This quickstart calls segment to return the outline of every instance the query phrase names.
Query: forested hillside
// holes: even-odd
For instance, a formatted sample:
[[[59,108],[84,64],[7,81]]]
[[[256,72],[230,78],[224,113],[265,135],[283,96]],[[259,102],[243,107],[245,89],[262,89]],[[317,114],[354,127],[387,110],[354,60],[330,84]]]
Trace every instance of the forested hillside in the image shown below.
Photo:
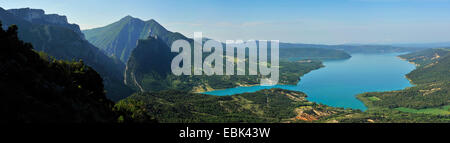
[[[231,96],[216,96],[190,93],[175,90],[158,92],[144,93],[137,93],[119,102],[115,105],[115,109],[119,111],[133,111],[131,115],[133,120],[144,121],[147,119],[154,119],[164,123],[207,123],[211,122],[216,123],[244,123],[249,122],[253,123],[260,122],[266,123],[277,122],[325,122],[334,120],[333,118],[337,116],[344,116],[360,112],[358,111],[330,107],[313,103],[306,100],[304,93],[279,89],[269,89],[250,93],[239,94]]]
[[[67,122],[71,123],[82,122],[115,122],[117,118],[116,114],[112,110],[114,103],[106,98],[103,86],[103,80],[97,72],[90,67],[85,65],[83,61],[74,61],[70,62],[66,61],[53,59],[43,52],[38,53],[33,50],[33,46],[20,40],[17,34],[18,30],[17,26],[11,26],[5,31],[0,28],[0,95],[2,98],[0,101],[0,113],[2,116],[0,122],[41,123],[56,123]],[[2,26],[0,21],[0,27]]]
[[[450,48],[436,48],[434,49],[429,49],[418,52],[415,52],[403,55],[400,55],[401,58],[409,61],[412,62],[418,66],[423,66],[428,65],[440,59],[440,57],[444,57],[450,52]]]
[[[123,72],[125,67],[126,66],[119,61],[115,61],[107,56],[101,51],[87,41],[80,34],[76,32],[77,28],[74,32],[73,25],[66,24],[60,24],[45,22],[44,19],[47,15],[43,14],[41,19],[28,20],[23,16],[19,12],[27,12],[27,10],[13,10],[18,12],[13,13],[0,8],[0,19],[4,24],[3,28],[10,25],[16,25],[19,27],[18,34],[19,38],[24,41],[32,44],[35,50],[45,52],[50,56],[62,60],[77,60],[82,59],[86,65],[90,66],[100,73],[103,78],[108,97],[113,100],[119,100],[129,95],[134,92],[123,83]],[[37,11],[44,11],[40,10],[34,10]]]
[[[406,112],[421,114],[428,114],[441,116],[448,121],[450,121],[450,78],[450,50],[442,48],[440,49],[430,49],[401,56],[401,57],[418,64],[417,69],[406,75],[416,86],[402,90],[388,92],[368,93],[357,96],[368,105],[370,110],[391,109]]]
[[[125,82],[130,86],[141,91],[155,91],[168,90],[170,89],[197,92],[210,91],[216,89],[222,89],[235,87],[239,86],[254,85],[260,84],[261,75],[215,75],[211,76],[203,75],[196,75],[186,76],[188,75],[177,76],[173,75],[170,69],[171,61],[175,53],[171,53],[169,47],[160,38],[150,37],[146,40],[139,40],[138,46],[133,51],[127,64],[127,67],[125,73]],[[311,71],[323,67],[322,62],[315,60],[302,60],[298,61],[280,61],[280,84],[290,84],[294,85],[298,83],[299,77]],[[246,66],[246,71],[248,71],[248,66]]]

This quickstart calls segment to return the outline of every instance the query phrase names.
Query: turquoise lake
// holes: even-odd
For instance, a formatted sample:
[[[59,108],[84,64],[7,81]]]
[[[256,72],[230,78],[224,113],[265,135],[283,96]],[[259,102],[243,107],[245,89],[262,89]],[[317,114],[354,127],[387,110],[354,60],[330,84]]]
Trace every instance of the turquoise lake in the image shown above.
[[[332,61],[325,61],[324,63],[325,67],[311,72],[301,77],[301,81],[296,85],[255,86],[247,87],[239,87],[213,91],[209,92],[204,92],[204,94],[223,96],[249,92],[253,92],[264,89],[279,88],[304,92],[308,95],[308,100],[314,102],[336,107],[341,107],[365,110],[367,109],[362,102],[356,99],[356,95],[365,92],[385,91],[400,90],[413,85],[405,78],[405,75],[415,69],[415,66],[397,57],[400,53],[390,53],[388,54],[352,54],[351,58],[346,60]]]

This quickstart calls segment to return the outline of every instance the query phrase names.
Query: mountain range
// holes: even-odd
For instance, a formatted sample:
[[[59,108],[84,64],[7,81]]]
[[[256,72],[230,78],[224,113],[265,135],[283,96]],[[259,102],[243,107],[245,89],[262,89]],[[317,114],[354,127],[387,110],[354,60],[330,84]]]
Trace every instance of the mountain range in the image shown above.
[[[437,48],[450,47],[450,42],[435,42],[433,43],[409,43],[395,44],[391,44],[391,45],[399,47],[409,47],[426,48]]]
[[[403,90],[360,94],[358,98],[369,107],[368,112],[330,107],[306,101],[306,93],[277,89],[264,90],[252,93],[239,94],[231,96],[217,96],[198,94],[205,91],[258,84],[262,75],[247,76],[174,76],[170,71],[171,60],[175,53],[171,53],[169,48],[172,42],[179,39],[187,40],[193,45],[193,40],[179,33],[170,31],[154,20],[145,21],[129,16],[104,27],[81,31],[78,25],[67,23],[67,17],[55,14],[47,14],[42,10],[29,8],[5,10],[0,7],[0,45],[0,75],[0,86],[2,94],[0,113],[6,116],[0,119],[1,122],[120,122],[131,120],[142,122],[153,122],[154,118],[163,122],[448,122],[449,84],[450,49],[446,48],[427,49],[412,47],[403,47],[383,45],[330,45],[287,43],[280,43],[280,84],[297,84],[302,76],[309,72],[323,67],[322,60],[340,60],[350,58],[352,53],[372,53],[413,52],[399,57],[416,64],[417,68],[405,76],[417,85]]]
[[[107,56],[99,49],[85,40],[83,34],[81,33],[78,25],[67,23],[66,17],[53,14],[51,15],[46,15],[43,10],[24,8],[26,9],[19,9],[5,10],[0,7],[0,20],[3,24],[2,28],[5,28],[11,25],[18,25],[18,35],[20,39],[33,45],[34,50],[44,52],[57,59],[68,60],[82,60],[88,65],[93,67],[96,71],[100,73],[103,78],[108,97],[114,100],[119,100],[134,92],[123,83],[123,73],[125,66],[124,64]]]
[[[76,61],[72,62],[53,59],[43,52],[37,52],[33,50],[32,44],[21,41],[17,34],[18,26],[11,26],[6,30],[0,29],[0,93],[2,100],[0,100],[0,114],[2,114],[1,123],[33,123],[37,122],[42,123],[74,123],[97,122],[115,122],[117,118],[117,114],[111,110],[115,103],[106,98],[102,78],[95,70],[81,62]]]
[[[170,47],[172,42],[179,39],[183,39],[192,42],[193,40],[185,36],[180,33],[168,31],[166,28],[153,19],[146,21],[130,16],[126,16],[118,21],[103,27],[86,30],[81,31],[86,35],[86,39],[94,45],[100,48],[108,55],[114,58],[120,59],[123,63],[127,63],[133,49],[137,47],[138,40],[142,39],[146,39],[150,36],[155,36],[163,41]],[[279,48],[293,48],[295,49],[284,50],[280,50],[280,58],[302,57],[302,59],[342,59],[349,58],[349,55],[341,50],[322,48],[322,45],[302,45],[298,44],[294,45],[285,43],[281,43]],[[209,38],[204,38],[204,40],[209,40]],[[299,55],[291,55],[294,53]]]
[[[138,40],[142,39],[146,39],[150,36],[156,36],[165,42],[170,47],[172,42],[179,39],[193,40],[179,33],[170,31],[153,19],[145,21],[131,16],[126,16],[118,21],[103,27],[85,30],[81,31],[86,35],[86,38],[89,42],[98,47],[109,56],[113,58],[118,59],[126,64],[133,50],[136,46],[137,48]],[[410,47],[405,47],[385,45],[330,45],[312,44],[290,43],[286,43],[280,42],[280,58],[309,59],[318,59],[322,60],[339,59],[345,59],[350,57],[349,53],[380,53],[403,52],[419,51],[424,48]],[[211,38],[204,38],[205,40]]]
[[[376,54],[377,53],[388,53],[401,52],[399,53],[407,52],[411,52],[423,50],[425,48],[413,47],[405,47],[386,45],[363,45],[365,44],[357,45],[332,45],[312,44],[291,43],[280,43],[280,48],[314,48],[331,49],[343,51],[351,54],[356,53]]]
[[[124,74],[124,82],[129,86],[141,91],[157,91],[165,89],[185,89],[203,91],[208,89],[233,87],[237,84],[242,84],[242,80],[254,84],[254,80],[244,79],[231,79],[228,77],[224,79],[220,78],[209,77],[209,79],[196,77],[172,77],[168,67],[171,63],[170,48],[172,42],[179,39],[188,40],[192,45],[194,40],[179,33],[170,31],[153,19],[145,21],[131,16],[126,16],[118,21],[106,26],[82,31],[86,36],[86,38],[89,42],[98,47],[107,55],[126,64],[126,68]],[[303,60],[307,59],[318,60],[334,60],[347,59],[351,57],[349,53],[381,53],[398,52],[415,51],[419,48],[407,48],[382,45],[324,45],[306,44],[280,43],[280,59],[285,60]],[[223,81],[221,86],[214,86],[212,82],[206,81]],[[198,84],[190,83],[193,81],[203,81]],[[202,40],[209,40],[209,38],[205,38]],[[226,84],[227,80],[232,82]],[[163,46],[161,42],[165,43]]]
[[[35,50],[45,52],[56,59],[73,60],[82,59],[87,65],[91,66],[100,73],[105,81],[105,87],[108,97],[114,100],[119,100],[129,95],[134,91],[125,84],[135,87],[132,83],[132,79],[142,75],[132,75],[139,73],[149,73],[154,71],[139,71],[142,67],[137,66],[143,63],[156,62],[149,65],[160,65],[158,64],[170,65],[170,60],[162,62],[155,59],[148,61],[142,61],[149,59],[143,57],[152,56],[167,55],[171,52],[168,49],[173,41],[180,39],[189,40],[192,45],[193,40],[179,33],[169,31],[156,21],[152,19],[145,21],[131,16],[127,16],[114,23],[102,27],[81,31],[78,25],[74,24],[69,24],[66,17],[55,14],[47,14],[42,10],[29,8],[5,10],[0,8],[0,19],[4,24],[3,28],[9,25],[16,24],[19,28],[19,37],[25,41],[33,44]],[[379,45],[326,45],[304,44],[280,43],[280,59],[297,60],[309,59],[318,60],[327,60],[346,59],[351,57],[349,53],[378,53],[416,51],[419,48],[407,48]],[[146,47],[154,51],[148,55],[143,55],[133,51],[137,48],[135,47]],[[162,41],[166,45],[153,46],[155,41],[150,39],[151,37],[159,39],[157,41]],[[135,56],[140,55],[142,58],[133,57],[133,52]]]
[[[108,55],[117,59],[119,59],[124,63],[126,63],[130,56],[133,49],[136,48],[139,39],[146,39],[150,36],[155,36],[164,41],[167,45],[171,45],[172,42],[179,39],[186,39],[188,38],[179,33],[169,31],[153,19],[146,21],[130,16],[126,16],[118,21],[103,27],[86,30],[81,31],[86,35],[87,40],[104,51]]]

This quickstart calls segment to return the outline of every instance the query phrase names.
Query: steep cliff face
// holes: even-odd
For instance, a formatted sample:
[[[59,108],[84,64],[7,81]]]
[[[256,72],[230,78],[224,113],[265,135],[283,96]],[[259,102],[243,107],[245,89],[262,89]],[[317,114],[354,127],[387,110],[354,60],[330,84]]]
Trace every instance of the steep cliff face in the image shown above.
[[[145,40],[139,40],[137,48],[134,49],[129,60],[128,61],[127,66],[125,72],[125,83],[130,86],[134,87],[141,91],[149,91],[152,86],[144,86],[141,84],[145,81],[142,80],[151,79],[157,82],[162,83],[157,80],[164,80],[170,72],[170,67],[171,59],[174,55],[170,51],[169,47],[162,40],[155,37],[150,37]]]
[[[108,55],[115,58],[119,59],[126,64],[134,48],[136,48],[139,39],[145,39],[150,36],[156,36],[170,46],[173,41],[180,39],[187,39],[186,37],[179,33],[170,32],[156,21],[152,19],[153,20],[144,21],[140,19],[129,16],[126,16],[118,21],[104,27],[96,28],[82,31],[86,36],[87,40],[104,51]]]
[[[67,17],[62,15],[52,14],[45,14],[45,11],[40,9],[20,8],[22,9],[12,9],[6,10],[10,13],[16,17],[21,18],[26,21],[36,24],[44,24],[58,26],[64,27],[72,30],[84,39],[84,35],[81,31],[79,26],[75,24],[72,24],[68,23]]]
[[[5,26],[16,25],[19,27],[18,34],[19,38],[26,42],[33,44],[34,50],[46,52],[51,56],[57,59],[66,60],[75,60],[82,59],[85,64],[94,68],[101,75],[104,80],[105,88],[107,91],[107,96],[111,99],[116,101],[130,95],[133,91],[124,85],[123,80],[123,73],[125,65],[119,61],[116,61],[105,55],[104,53],[84,39],[71,29],[53,24],[49,24],[30,22],[26,20],[21,16],[17,16],[1,8],[0,9],[0,21],[2,21]]]
[[[103,87],[103,80],[97,72],[82,62],[71,62],[49,58],[45,53],[35,53],[31,44],[25,43],[17,38],[17,26],[12,26],[6,31],[0,30],[0,98],[1,96],[0,105],[1,123],[19,122],[20,123],[68,123],[91,122],[115,122],[117,116],[112,110],[113,103],[105,97],[105,93]]]

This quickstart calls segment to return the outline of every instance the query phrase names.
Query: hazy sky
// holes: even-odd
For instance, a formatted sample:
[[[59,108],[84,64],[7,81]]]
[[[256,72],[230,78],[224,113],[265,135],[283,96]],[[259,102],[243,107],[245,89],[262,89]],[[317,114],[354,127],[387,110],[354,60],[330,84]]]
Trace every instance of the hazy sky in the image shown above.
[[[83,30],[107,25],[129,15],[140,18],[144,20],[155,19],[168,29],[172,31],[180,32],[190,37],[196,32],[203,32],[204,36],[220,40],[235,39],[279,40],[285,42],[292,42],[326,44],[360,43],[373,44],[402,43],[421,43],[450,41],[450,0],[307,0],[274,0],[270,1],[234,0],[149,0],[0,0],[0,7],[5,9],[29,7],[43,9],[48,13],[55,13],[68,16],[69,22],[79,24]]]

